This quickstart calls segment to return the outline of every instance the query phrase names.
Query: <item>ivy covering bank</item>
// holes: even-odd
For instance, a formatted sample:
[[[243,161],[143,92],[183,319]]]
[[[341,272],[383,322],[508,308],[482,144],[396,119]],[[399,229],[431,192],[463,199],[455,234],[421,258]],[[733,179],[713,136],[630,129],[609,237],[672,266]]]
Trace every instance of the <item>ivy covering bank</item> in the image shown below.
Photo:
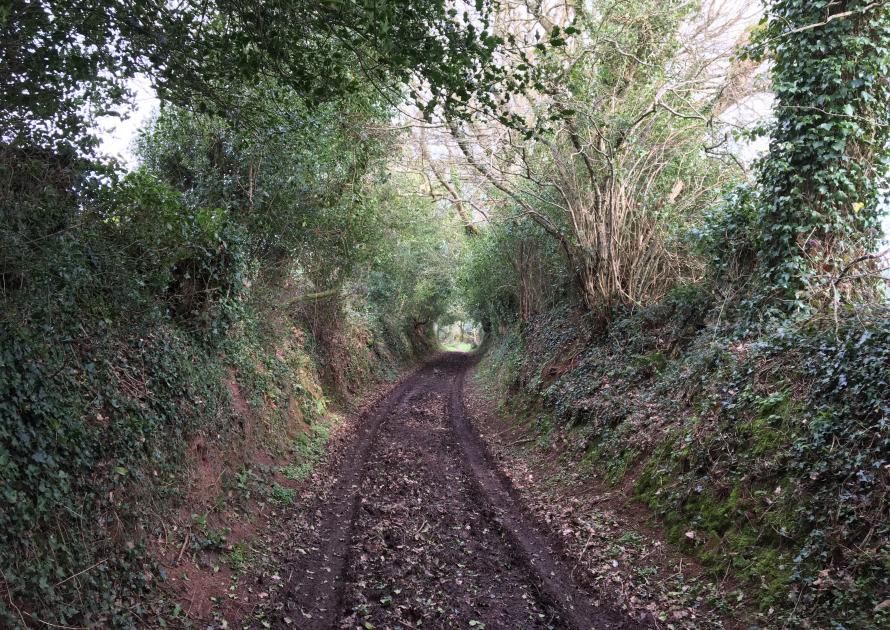
[[[711,603],[761,627],[881,628],[890,623],[890,353],[886,254],[881,255],[881,217],[886,208],[890,129],[890,4],[865,0],[776,0],[766,3],[764,18],[726,59],[727,74],[712,78],[722,87],[694,112],[683,108],[706,90],[688,91],[687,64],[704,73],[684,47],[670,49],[670,64],[642,73],[660,42],[679,42],[714,25],[712,10],[677,14],[680,3],[659,3],[645,14],[610,14],[610,2],[585,3],[585,38],[565,64],[593,92],[595,133],[585,135],[582,123],[565,123],[569,153],[553,150],[560,138],[545,136],[521,148],[504,147],[500,159],[514,167],[519,191],[470,248],[459,282],[469,309],[495,338],[481,371],[550,457],[561,457],[560,471],[575,471],[603,490],[628,488],[628,499],[647,507],[652,521],[672,543],[698,559],[719,579],[732,575],[740,586],[738,601]],[[705,113],[758,80],[745,78],[765,60],[775,98],[775,117],[752,135],[769,134],[769,147],[747,175],[721,163],[719,122]],[[606,124],[622,128],[621,146],[636,159],[647,154],[659,132],[670,134],[653,158],[663,180],[647,178],[646,195],[636,196],[631,183],[638,161],[619,161]],[[699,150],[673,153],[694,120],[707,125],[693,139]],[[611,53],[623,61],[627,82],[607,91],[602,85],[621,64],[606,61]],[[635,72],[653,83],[654,98],[645,109],[627,95],[648,85]],[[638,254],[623,258],[599,244],[623,243]],[[722,171],[720,196],[701,184]],[[566,248],[585,248],[585,269]],[[597,284],[577,281],[592,271],[603,274]],[[626,287],[620,298],[607,297],[612,283]],[[614,199],[636,201],[622,216]],[[597,121],[607,103],[616,118]],[[640,288],[649,277],[658,278],[654,291]],[[584,194],[588,179],[603,182]],[[694,176],[683,170],[701,159]],[[558,236],[579,235],[566,246]],[[613,169],[596,171],[611,159]],[[559,50],[550,61],[559,68]]]

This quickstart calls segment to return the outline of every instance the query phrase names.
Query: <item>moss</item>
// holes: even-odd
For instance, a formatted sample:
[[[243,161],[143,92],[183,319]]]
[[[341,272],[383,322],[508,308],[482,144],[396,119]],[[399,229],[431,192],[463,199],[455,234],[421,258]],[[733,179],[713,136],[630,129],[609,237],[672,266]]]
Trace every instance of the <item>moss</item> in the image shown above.
[[[630,467],[637,458],[639,454],[638,450],[634,448],[621,450],[616,457],[608,458],[606,465],[606,480],[610,485],[615,485],[622,480]]]
[[[772,456],[787,449],[794,439],[794,432],[792,428],[792,419],[799,416],[800,412],[790,396],[788,390],[781,390],[762,398],[758,398],[753,405],[754,412],[751,418],[744,426],[750,437],[750,455],[759,458],[767,456]]]
[[[670,461],[680,434],[676,431],[671,435],[667,436],[660,446],[652,453],[643,468],[634,488],[634,495],[656,511],[662,507],[661,489],[666,485],[665,481],[674,467],[674,463]]]
[[[245,541],[240,541],[234,543],[230,552],[225,557],[226,563],[237,573],[242,571],[249,563],[251,559],[250,546]]]
[[[794,565],[789,552],[771,544],[763,535],[765,527],[752,525],[738,509],[742,490],[737,486],[725,499],[720,500],[710,492],[703,493],[685,503],[681,512],[669,512],[665,517],[669,540],[692,554],[716,575],[725,575],[729,569],[740,582],[756,589],[758,603],[764,610],[775,605],[788,591]],[[690,538],[686,535],[688,531],[695,531],[694,537]]]
[[[311,475],[314,468],[325,452],[327,443],[330,437],[332,427],[339,422],[339,417],[335,415],[330,415],[312,424],[308,431],[298,434],[294,440],[291,450],[292,463],[281,469],[282,474],[289,479],[297,481],[303,480]]]
[[[272,499],[285,505],[289,505],[293,502],[296,492],[294,489],[286,488],[276,483],[272,487],[270,493]]]
[[[782,604],[787,594],[794,570],[794,564],[784,536],[789,536],[795,527],[796,519],[793,485],[791,479],[783,479],[778,484],[785,484],[779,497],[771,500],[771,508],[752,524],[748,513],[754,504],[750,490],[737,478],[727,490],[720,491],[705,483],[692,484],[683,481],[680,461],[687,455],[686,448],[676,449],[677,443],[685,443],[685,432],[678,431],[655,451],[644,466],[634,490],[636,496],[660,516],[668,540],[695,556],[702,564],[716,575],[725,575],[729,570],[744,584],[756,589],[758,603],[764,610]],[[694,531],[692,538],[686,535]],[[767,492],[759,489],[761,495]]]

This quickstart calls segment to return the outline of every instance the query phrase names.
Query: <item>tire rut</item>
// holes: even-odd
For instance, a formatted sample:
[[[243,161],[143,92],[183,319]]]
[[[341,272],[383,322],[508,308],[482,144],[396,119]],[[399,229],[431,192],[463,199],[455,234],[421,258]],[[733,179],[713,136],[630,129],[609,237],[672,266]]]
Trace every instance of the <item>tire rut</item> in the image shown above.
[[[606,630],[642,627],[639,623],[629,621],[627,617],[598,604],[595,598],[576,582],[569,567],[548,537],[540,531],[522,507],[517,492],[510,481],[493,462],[481,439],[467,418],[463,398],[463,390],[466,371],[466,365],[454,378],[448,405],[449,420],[462,447],[465,463],[477,485],[480,497],[488,506],[494,520],[502,529],[516,556],[525,566],[538,589],[543,600],[551,607],[559,611],[564,627],[579,630],[595,629]]]
[[[451,352],[437,357],[405,380],[364,415],[350,449],[345,450],[334,489],[316,507],[317,528],[304,534],[316,542],[290,560],[288,579],[280,597],[274,627],[313,630],[336,628],[497,628],[512,629],[565,628],[573,630],[635,628],[640,626],[603,606],[574,580],[558,549],[526,513],[512,484],[495,466],[466,415],[463,400],[464,377],[474,358]]]
[[[274,628],[298,628],[308,630],[323,630],[333,627],[336,622],[343,591],[343,576],[359,504],[359,489],[365,473],[365,463],[372,448],[380,426],[398,405],[416,386],[423,374],[424,369],[409,376],[391,392],[364,414],[356,438],[339,471],[340,475],[327,503],[317,508],[322,514],[322,529],[325,539],[322,544],[289,561],[290,575],[283,591],[283,607],[276,612]]]

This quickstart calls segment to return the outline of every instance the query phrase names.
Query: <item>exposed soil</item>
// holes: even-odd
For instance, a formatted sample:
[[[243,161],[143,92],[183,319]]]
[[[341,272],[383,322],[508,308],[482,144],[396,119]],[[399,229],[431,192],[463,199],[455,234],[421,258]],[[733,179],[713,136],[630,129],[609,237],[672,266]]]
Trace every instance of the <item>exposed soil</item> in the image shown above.
[[[185,628],[196,622],[213,627],[216,621],[239,623],[251,614],[268,595],[268,583],[274,573],[274,551],[284,533],[280,531],[282,504],[269,498],[267,489],[274,485],[295,493],[302,490],[302,483],[287,477],[281,470],[290,462],[282,453],[270,449],[270,445],[261,441],[257,424],[261,421],[248,405],[233,369],[225,381],[240,428],[224,451],[215,440],[199,435],[189,442],[188,456],[191,477],[185,499],[179,509],[165,518],[162,527],[148,542],[149,551],[156,564],[160,586],[174,606],[180,607],[182,618],[171,623],[174,628],[179,620]],[[291,395],[288,401],[288,421],[279,437],[283,443],[300,433],[309,431],[296,397]],[[252,471],[240,488],[234,481],[239,472]],[[313,379],[306,377],[301,382],[311,385]],[[335,422],[329,430],[338,431]],[[285,360],[279,348],[279,360]]]
[[[269,610],[274,627],[310,629],[347,628],[533,628],[602,629],[646,627],[607,606],[609,599],[573,578],[574,563],[562,554],[559,541],[540,527],[525,509],[509,480],[499,471],[464,413],[463,382],[473,358],[452,352],[438,357],[404,380],[364,414],[350,443],[343,446],[333,467],[339,478],[292,521],[291,557],[282,571],[285,583]]]

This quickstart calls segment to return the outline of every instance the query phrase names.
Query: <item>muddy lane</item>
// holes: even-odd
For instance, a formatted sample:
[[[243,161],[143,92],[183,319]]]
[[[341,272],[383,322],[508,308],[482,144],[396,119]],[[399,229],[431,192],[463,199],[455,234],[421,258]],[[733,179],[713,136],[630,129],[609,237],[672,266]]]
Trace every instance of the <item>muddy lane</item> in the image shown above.
[[[595,599],[572,580],[570,571],[553,546],[524,513],[508,480],[493,465],[463,411],[462,390],[464,376],[473,359],[461,354],[443,354],[412,376],[369,412],[342,467],[341,476],[325,506],[319,507],[318,543],[307,555],[293,559],[286,595],[287,624],[279,620],[280,627],[315,628],[481,628],[526,629],[549,628],[590,629],[631,628],[621,617],[593,604]]]

